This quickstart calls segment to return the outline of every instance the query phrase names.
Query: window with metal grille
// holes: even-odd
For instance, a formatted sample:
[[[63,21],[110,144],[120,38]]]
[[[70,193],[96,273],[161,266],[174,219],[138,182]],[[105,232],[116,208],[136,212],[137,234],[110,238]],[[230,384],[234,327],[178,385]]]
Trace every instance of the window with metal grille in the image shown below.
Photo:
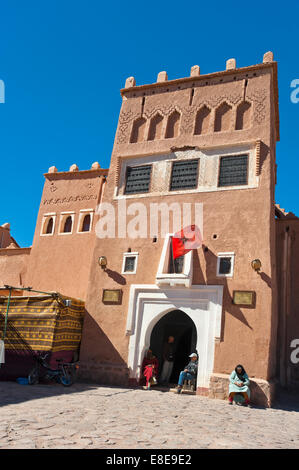
[[[248,155],[239,155],[237,156],[228,156],[220,158],[220,167],[219,182],[218,186],[247,185],[247,175],[248,159]]]
[[[195,160],[174,162],[172,168],[171,182],[170,186],[170,190],[191,189],[197,187],[198,173],[198,169],[199,159]]]
[[[136,193],[141,193],[149,191],[151,171],[151,165],[142,165],[144,166],[132,167],[128,167],[127,170],[126,181],[125,194]]]
[[[126,256],[125,261],[124,272],[134,272],[135,268],[136,258],[136,256],[131,256],[133,257]]]
[[[184,264],[184,255],[172,260],[174,261],[170,263],[170,267],[169,272],[172,273],[181,273],[183,272]]]
[[[220,258],[219,269],[219,274],[230,274],[231,272],[232,265],[232,261],[231,257],[222,257]]]

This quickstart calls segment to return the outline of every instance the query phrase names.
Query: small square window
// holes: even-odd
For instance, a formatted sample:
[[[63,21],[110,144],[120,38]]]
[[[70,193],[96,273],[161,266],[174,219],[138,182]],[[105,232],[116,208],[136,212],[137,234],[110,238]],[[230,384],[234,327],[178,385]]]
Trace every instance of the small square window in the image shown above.
[[[135,270],[135,266],[136,258],[135,256],[129,257],[129,256],[125,258],[125,269],[124,267],[125,272],[133,272]]]
[[[231,277],[233,276],[234,264],[234,253],[219,253],[217,259],[217,276],[222,277]]]
[[[123,261],[122,274],[136,274],[137,267],[138,253],[125,253],[124,256]]]
[[[219,274],[229,274],[231,271],[231,257],[224,257],[220,259]]]

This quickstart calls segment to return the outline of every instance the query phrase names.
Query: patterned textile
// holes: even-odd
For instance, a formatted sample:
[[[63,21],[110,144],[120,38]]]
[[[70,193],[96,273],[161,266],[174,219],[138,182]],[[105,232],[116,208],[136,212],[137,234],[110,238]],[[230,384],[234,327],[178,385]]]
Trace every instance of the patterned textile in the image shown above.
[[[78,350],[81,340],[85,303],[82,301],[59,295],[54,298],[50,295],[48,296],[16,297],[12,297],[10,302],[6,335],[5,340],[5,351],[23,350],[35,352],[36,351],[47,351],[51,352],[68,351],[73,351]],[[0,297],[0,338],[2,338],[4,328],[8,297]],[[67,299],[71,300],[71,306],[65,306],[63,301]]]

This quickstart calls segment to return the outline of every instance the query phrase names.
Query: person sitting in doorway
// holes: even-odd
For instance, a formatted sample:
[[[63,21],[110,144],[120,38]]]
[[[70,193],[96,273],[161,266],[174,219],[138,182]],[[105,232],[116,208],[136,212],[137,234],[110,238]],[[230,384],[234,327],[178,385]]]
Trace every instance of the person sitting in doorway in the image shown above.
[[[243,366],[239,364],[231,374],[230,376],[229,393],[229,404],[232,405],[234,397],[236,393],[242,394],[245,400],[242,406],[246,406],[250,405],[250,392],[249,385],[250,383],[249,378]]]
[[[163,361],[164,359],[163,366],[160,381],[161,385],[168,385],[173,368],[175,355],[174,354],[174,338],[173,336],[169,336],[167,341],[164,345],[163,350]]]
[[[151,349],[148,349],[148,350],[144,358],[142,365],[142,372],[144,376],[146,379],[146,389],[150,389],[151,384],[153,384],[157,383],[157,379],[156,378],[158,371],[158,367],[159,365],[158,360],[153,354]]]
[[[181,393],[184,381],[187,380],[194,380],[197,374],[198,364],[198,358],[196,353],[192,353],[189,357],[190,357],[190,360],[188,364],[183,371],[180,372],[180,374],[177,388],[176,393]]]

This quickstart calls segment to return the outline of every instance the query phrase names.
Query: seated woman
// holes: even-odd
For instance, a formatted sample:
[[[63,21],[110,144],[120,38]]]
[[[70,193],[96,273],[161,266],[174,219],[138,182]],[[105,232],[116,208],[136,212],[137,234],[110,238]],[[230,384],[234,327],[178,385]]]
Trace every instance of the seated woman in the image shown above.
[[[249,406],[250,392],[249,385],[250,383],[249,378],[243,366],[239,364],[231,374],[230,376],[229,393],[229,404],[232,405],[235,394],[238,393],[242,394],[245,400],[243,404],[245,406]]]
[[[156,383],[156,376],[158,372],[158,365],[159,367],[158,359],[152,354],[152,350],[150,349],[149,348],[144,358],[142,365],[142,372],[146,379],[146,389],[150,389],[151,382],[152,383]]]

